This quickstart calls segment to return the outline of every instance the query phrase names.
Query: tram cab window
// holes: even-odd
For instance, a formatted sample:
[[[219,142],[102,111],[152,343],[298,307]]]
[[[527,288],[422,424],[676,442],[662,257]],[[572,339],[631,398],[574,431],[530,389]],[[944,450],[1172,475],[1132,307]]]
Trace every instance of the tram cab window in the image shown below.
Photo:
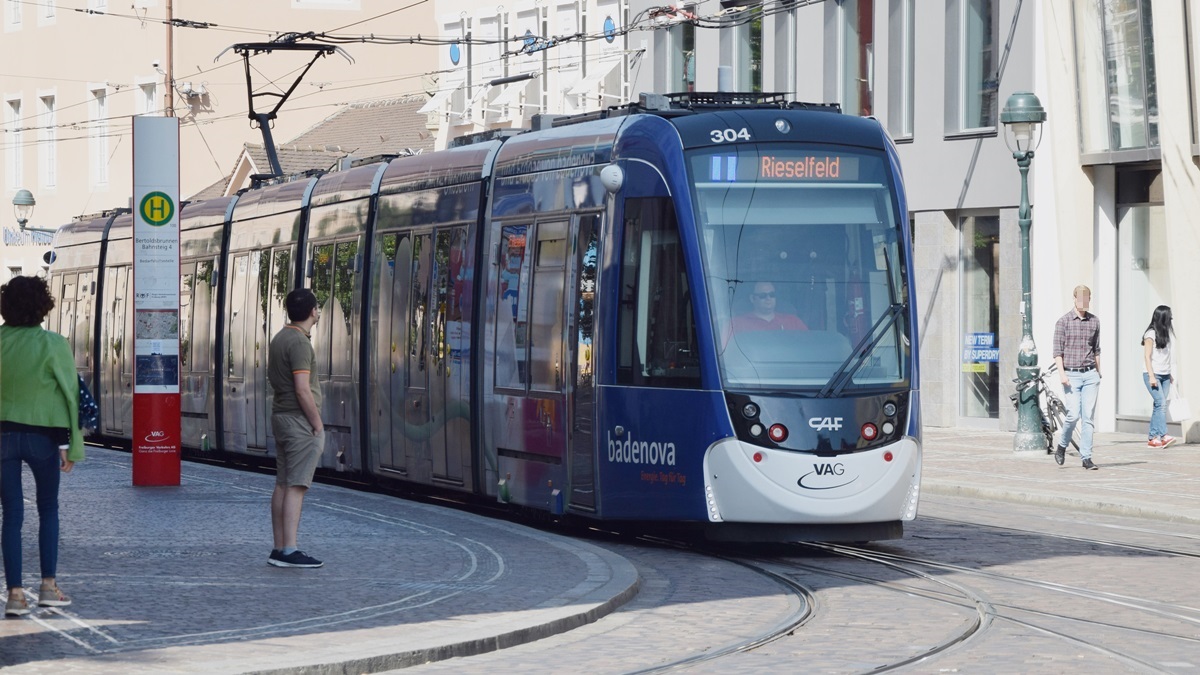
[[[742,388],[806,388],[821,390],[849,374],[851,387],[882,388],[902,386],[908,377],[907,292],[896,199],[883,153],[818,146],[784,145],[696,151],[690,158],[702,256],[722,378],[726,386]]]
[[[674,208],[668,197],[626,200],[621,267],[618,330],[618,383],[630,385],[691,388],[700,386],[699,355],[690,293]]]

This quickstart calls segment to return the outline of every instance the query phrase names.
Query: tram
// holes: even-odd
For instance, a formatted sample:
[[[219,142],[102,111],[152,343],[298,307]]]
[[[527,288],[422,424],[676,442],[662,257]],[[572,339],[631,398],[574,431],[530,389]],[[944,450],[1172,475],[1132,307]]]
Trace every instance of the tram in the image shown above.
[[[793,103],[779,95],[689,94],[644,97],[638,103],[580,116],[540,119],[534,130],[460,138],[444,151],[392,158],[183,205],[180,214],[180,357],[182,446],[186,454],[228,462],[270,462],[274,452],[266,371],[266,345],[287,320],[282,300],[294,287],[311,287],[323,311],[313,332],[327,440],[320,470],[378,486],[431,486],[557,516],[687,526],[721,541],[869,540],[899,537],[916,514],[921,477],[921,437],[916,326],[907,209],[896,149],[877,120],[844,115],[834,106]],[[51,279],[58,306],[48,323],[72,342],[78,368],[101,403],[100,437],[115,444],[130,441],[135,363],[131,213],[118,211],[65,225],[56,236]]]

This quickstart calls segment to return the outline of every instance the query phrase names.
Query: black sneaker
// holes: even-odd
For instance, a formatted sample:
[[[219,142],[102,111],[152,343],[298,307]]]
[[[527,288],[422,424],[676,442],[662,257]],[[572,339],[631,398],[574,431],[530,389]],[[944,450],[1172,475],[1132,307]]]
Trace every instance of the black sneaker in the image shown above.
[[[268,560],[268,564],[275,565],[277,561],[281,560],[282,553],[280,549],[272,549]]]
[[[1061,466],[1065,463],[1065,459],[1066,447],[1061,445],[1055,447],[1054,458],[1057,464]]]
[[[1083,459],[1082,466],[1085,470],[1098,470],[1098,467],[1094,464],[1090,458],[1085,458],[1087,459]]]
[[[322,562],[298,550],[287,555],[280,553],[278,557],[269,559],[269,564],[279,567],[308,568],[318,568],[324,566]]]

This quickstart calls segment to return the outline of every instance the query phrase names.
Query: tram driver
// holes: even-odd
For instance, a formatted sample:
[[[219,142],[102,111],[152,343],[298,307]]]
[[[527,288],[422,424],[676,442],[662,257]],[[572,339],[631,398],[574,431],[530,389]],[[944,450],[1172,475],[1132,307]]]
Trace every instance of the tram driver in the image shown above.
[[[809,327],[797,316],[792,314],[777,312],[777,297],[775,284],[764,281],[755,283],[750,298],[752,309],[748,312],[734,317],[732,323],[733,334],[740,334],[761,331],[790,330],[806,331]]]

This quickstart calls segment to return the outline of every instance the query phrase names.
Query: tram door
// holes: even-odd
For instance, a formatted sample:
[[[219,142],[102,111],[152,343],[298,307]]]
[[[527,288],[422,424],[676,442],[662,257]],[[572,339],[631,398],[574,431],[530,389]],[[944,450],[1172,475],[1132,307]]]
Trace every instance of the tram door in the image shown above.
[[[575,249],[570,270],[567,319],[570,383],[568,408],[571,418],[569,429],[569,463],[570,501],[573,507],[590,510],[595,510],[595,450],[593,430],[594,414],[594,318],[596,279],[598,264],[597,231],[599,227],[599,215],[590,214],[578,217],[572,241]]]
[[[268,447],[267,437],[273,436],[271,425],[270,387],[267,378],[267,363],[270,341],[288,322],[286,307],[286,296],[293,288],[293,260],[291,247],[279,247],[263,254],[263,270],[258,282],[258,305],[263,315],[259,318],[264,330],[260,333],[255,352],[255,374],[257,390],[255,407],[257,420],[253,440],[254,447]]]
[[[258,252],[243,252],[233,256],[230,267],[228,318],[229,332],[225,339],[226,389],[224,398],[225,416],[226,450],[243,451],[248,445],[247,432],[251,415],[247,410],[252,403],[247,400],[247,382],[248,372],[245,346],[252,331],[253,317],[247,315],[253,312],[253,304],[247,302],[247,290],[250,285],[252,256],[256,265],[259,256]],[[248,373],[252,378],[252,370]]]
[[[371,369],[370,382],[372,387],[369,398],[373,406],[369,425],[368,454],[374,458],[368,460],[367,466],[373,468],[377,465],[386,469],[396,469],[392,454],[392,407],[391,384],[396,372],[395,358],[397,348],[393,341],[392,316],[396,273],[397,233],[387,233],[378,235],[372,257],[378,264],[378,274],[371,281],[372,287],[376,289],[371,310],[371,341],[373,352],[370,356]]]
[[[405,463],[412,477],[422,482],[431,482],[433,473],[433,447],[434,427],[428,382],[429,378],[429,330],[432,233],[412,233],[408,259],[404,267],[400,267],[401,260],[398,254],[398,267],[397,282],[405,285],[402,309],[394,315],[394,327],[404,333],[401,343],[404,349],[401,360],[405,372],[399,396],[402,408],[396,418],[405,449]],[[406,271],[406,279],[399,278]]]
[[[270,336],[267,316],[269,271],[271,259],[270,252],[252,251],[250,255],[249,275],[247,279],[248,293],[246,312],[247,326],[245,349],[246,371],[245,391],[247,414],[247,448],[266,449],[266,433],[269,421],[266,415],[267,384],[266,379],[267,353]]]
[[[376,451],[380,467],[406,473],[407,443],[404,431],[407,412],[404,399],[407,359],[407,318],[409,273],[412,257],[412,234],[407,232],[381,235],[380,242],[383,267],[381,274],[377,343],[387,352],[376,357],[376,363],[386,363],[386,369],[375,379],[379,384],[375,427],[380,430]]]
[[[105,283],[104,334],[102,338],[102,402],[101,417],[104,430],[109,433],[123,433],[123,419],[120,402],[132,393],[132,388],[127,395],[124,375],[128,370],[124,340],[125,335],[129,272],[129,266],[107,268]],[[131,373],[127,381],[132,382]]]
[[[438,229],[434,241],[432,274],[434,279],[430,285],[429,398],[432,407],[430,416],[434,430],[431,449],[433,476],[437,479],[456,484],[463,483],[464,456],[469,456],[470,440],[469,414],[466,409],[469,398],[468,362],[465,348],[469,326],[465,320],[463,304],[467,291],[464,275],[463,261],[467,259],[467,227]]]

